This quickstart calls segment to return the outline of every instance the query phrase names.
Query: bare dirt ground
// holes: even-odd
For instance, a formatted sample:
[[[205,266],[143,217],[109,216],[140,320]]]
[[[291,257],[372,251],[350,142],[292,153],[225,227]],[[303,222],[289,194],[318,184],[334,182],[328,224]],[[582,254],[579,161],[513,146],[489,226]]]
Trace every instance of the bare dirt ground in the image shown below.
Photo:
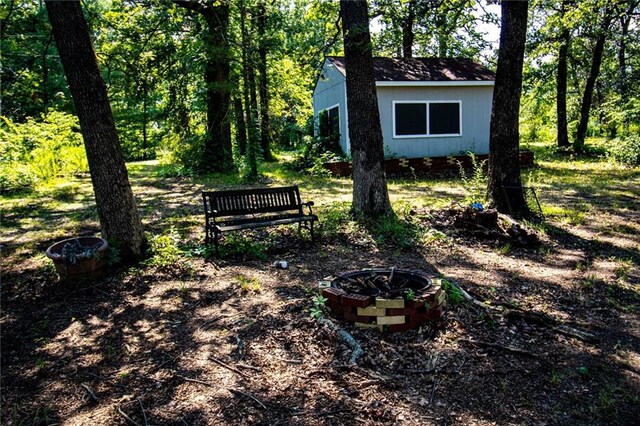
[[[639,173],[634,173],[604,194],[574,185],[546,195],[542,203],[573,209],[571,214],[549,218],[539,248],[521,249],[465,236],[446,224],[440,210],[419,204],[411,215],[419,226],[445,233],[409,249],[377,240],[363,227],[349,223],[336,233],[323,232],[315,244],[286,227],[253,234],[251,238],[270,242],[262,260],[236,254],[223,260],[209,260],[186,250],[177,263],[117,270],[101,282],[77,288],[58,284],[54,272],[41,255],[49,244],[71,233],[98,231],[87,181],[83,181],[77,193],[52,207],[38,199],[15,200],[3,213],[2,317],[2,424],[22,425],[171,424],[198,425],[254,424],[283,425],[384,425],[637,424],[640,417],[640,208]],[[479,299],[504,304],[555,319],[554,326],[540,322],[533,316],[493,314],[467,303],[449,303],[443,323],[404,333],[382,333],[337,322],[361,344],[365,353],[356,367],[346,365],[351,352],[338,336],[309,316],[316,281],[338,272],[379,266],[426,270],[454,281]],[[148,231],[158,234],[173,226],[195,248],[203,242],[198,191],[204,187],[191,181],[161,180],[143,171],[131,175]],[[325,184],[300,182],[303,197],[316,200],[322,221],[324,207],[349,188],[347,179]],[[393,184],[394,197],[414,203],[423,183]],[[587,333],[593,338],[578,338],[557,325]],[[274,269],[272,262],[283,259],[291,264],[288,270]]]

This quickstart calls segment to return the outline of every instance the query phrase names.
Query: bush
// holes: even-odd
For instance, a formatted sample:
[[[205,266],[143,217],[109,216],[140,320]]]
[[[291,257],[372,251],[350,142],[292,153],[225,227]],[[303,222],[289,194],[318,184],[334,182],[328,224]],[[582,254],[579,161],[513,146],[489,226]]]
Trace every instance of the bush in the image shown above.
[[[300,155],[295,158],[293,162],[288,165],[288,168],[298,172],[307,172],[313,175],[328,175],[330,172],[322,165],[327,162],[345,160],[344,156],[330,149],[333,144],[333,137],[318,137],[304,136],[303,143]]]
[[[24,123],[14,123],[6,117],[1,117],[0,126],[0,177],[0,191],[7,192],[30,188],[34,187],[36,183],[46,183],[60,177],[68,177],[88,170],[88,164],[78,122],[75,116],[63,112],[51,111],[47,116],[38,121],[31,117]]]
[[[480,203],[485,203],[486,199],[487,177],[485,171],[487,160],[479,161],[475,154],[471,152],[467,152],[467,155],[471,158],[472,168],[470,171],[465,170],[462,163],[458,162],[461,183],[466,193],[464,201],[465,204]]]
[[[0,160],[0,193],[7,193],[33,189],[35,185],[35,178],[31,173],[28,166],[14,161],[7,162]]]
[[[148,265],[167,270],[184,264],[183,253],[179,246],[180,237],[176,231],[171,229],[161,235],[148,235],[149,247],[151,256],[146,262]]]
[[[626,137],[613,139],[608,142],[609,144],[607,155],[614,161],[618,163],[630,166],[640,166],[640,136],[636,135]]]

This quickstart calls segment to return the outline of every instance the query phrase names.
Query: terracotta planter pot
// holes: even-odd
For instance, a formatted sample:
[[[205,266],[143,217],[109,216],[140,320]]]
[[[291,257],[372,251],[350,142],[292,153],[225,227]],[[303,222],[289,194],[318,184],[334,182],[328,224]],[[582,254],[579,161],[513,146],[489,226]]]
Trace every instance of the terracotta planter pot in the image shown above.
[[[105,263],[106,252],[108,245],[106,240],[98,237],[77,237],[58,242],[49,247],[46,251],[46,256],[53,261],[57,271],[62,280],[75,282],[98,277],[102,274]],[[76,262],[73,263],[63,258],[62,251],[65,245],[76,239],[82,248],[90,248],[100,244],[94,255],[89,257],[80,255],[76,257]]]

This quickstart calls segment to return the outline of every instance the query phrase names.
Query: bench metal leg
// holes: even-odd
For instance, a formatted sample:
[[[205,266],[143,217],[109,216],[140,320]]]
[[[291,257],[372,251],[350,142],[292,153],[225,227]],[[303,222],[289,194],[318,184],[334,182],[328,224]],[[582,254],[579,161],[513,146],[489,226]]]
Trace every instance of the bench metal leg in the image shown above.
[[[310,228],[311,240],[313,241],[315,240],[314,235],[314,221],[310,221]]]

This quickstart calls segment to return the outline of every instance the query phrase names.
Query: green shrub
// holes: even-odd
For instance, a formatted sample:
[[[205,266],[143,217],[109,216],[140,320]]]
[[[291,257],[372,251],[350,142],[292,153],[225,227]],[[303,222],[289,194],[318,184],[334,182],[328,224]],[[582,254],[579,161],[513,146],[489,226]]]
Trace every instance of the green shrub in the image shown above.
[[[36,180],[29,169],[28,165],[20,163],[16,161],[5,162],[0,159],[0,193],[4,193],[15,192],[23,190],[33,189],[35,185]]]
[[[176,177],[193,176],[200,165],[204,148],[204,139],[202,136],[192,135],[186,137],[173,133],[169,133],[161,142],[160,147],[157,151],[157,157],[161,166],[159,172],[162,177]]]
[[[176,231],[172,229],[162,235],[153,235],[148,237],[151,256],[147,261],[149,265],[165,269],[175,266],[182,262],[183,251],[178,246],[179,240],[179,236]]]
[[[472,166],[471,171],[466,171],[461,162],[458,162],[460,176],[463,188],[465,189],[466,195],[464,200],[465,204],[469,204],[478,202],[484,204],[486,200],[487,176],[485,172],[485,167],[488,160],[479,161],[473,152],[467,152],[467,155],[471,158]]]
[[[51,111],[48,115],[38,120],[30,118],[24,123],[14,123],[6,117],[0,117],[0,177],[0,191],[5,192],[31,188],[40,183],[46,183],[60,177],[66,178],[88,170],[88,164],[78,122],[75,116],[63,112]]]
[[[335,143],[334,136],[324,137],[317,137],[305,136],[303,139],[302,147],[299,155],[288,166],[289,169],[299,172],[306,172],[313,175],[328,175],[331,173],[322,165],[327,162],[346,160],[345,157],[335,147]]]
[[[613,139],[608,142],[609,146],[607,152],[609,158],[618,163],[630,166],[640,166],[640,136],[636,135],[626,137]]]
[[[252,259],[262,260],[266,260],[267,256],[266,257],[267,244],[237,232],[226,234],[223,242],[220,246],[220,253],[222,258],[240,256],[245,256]]]

